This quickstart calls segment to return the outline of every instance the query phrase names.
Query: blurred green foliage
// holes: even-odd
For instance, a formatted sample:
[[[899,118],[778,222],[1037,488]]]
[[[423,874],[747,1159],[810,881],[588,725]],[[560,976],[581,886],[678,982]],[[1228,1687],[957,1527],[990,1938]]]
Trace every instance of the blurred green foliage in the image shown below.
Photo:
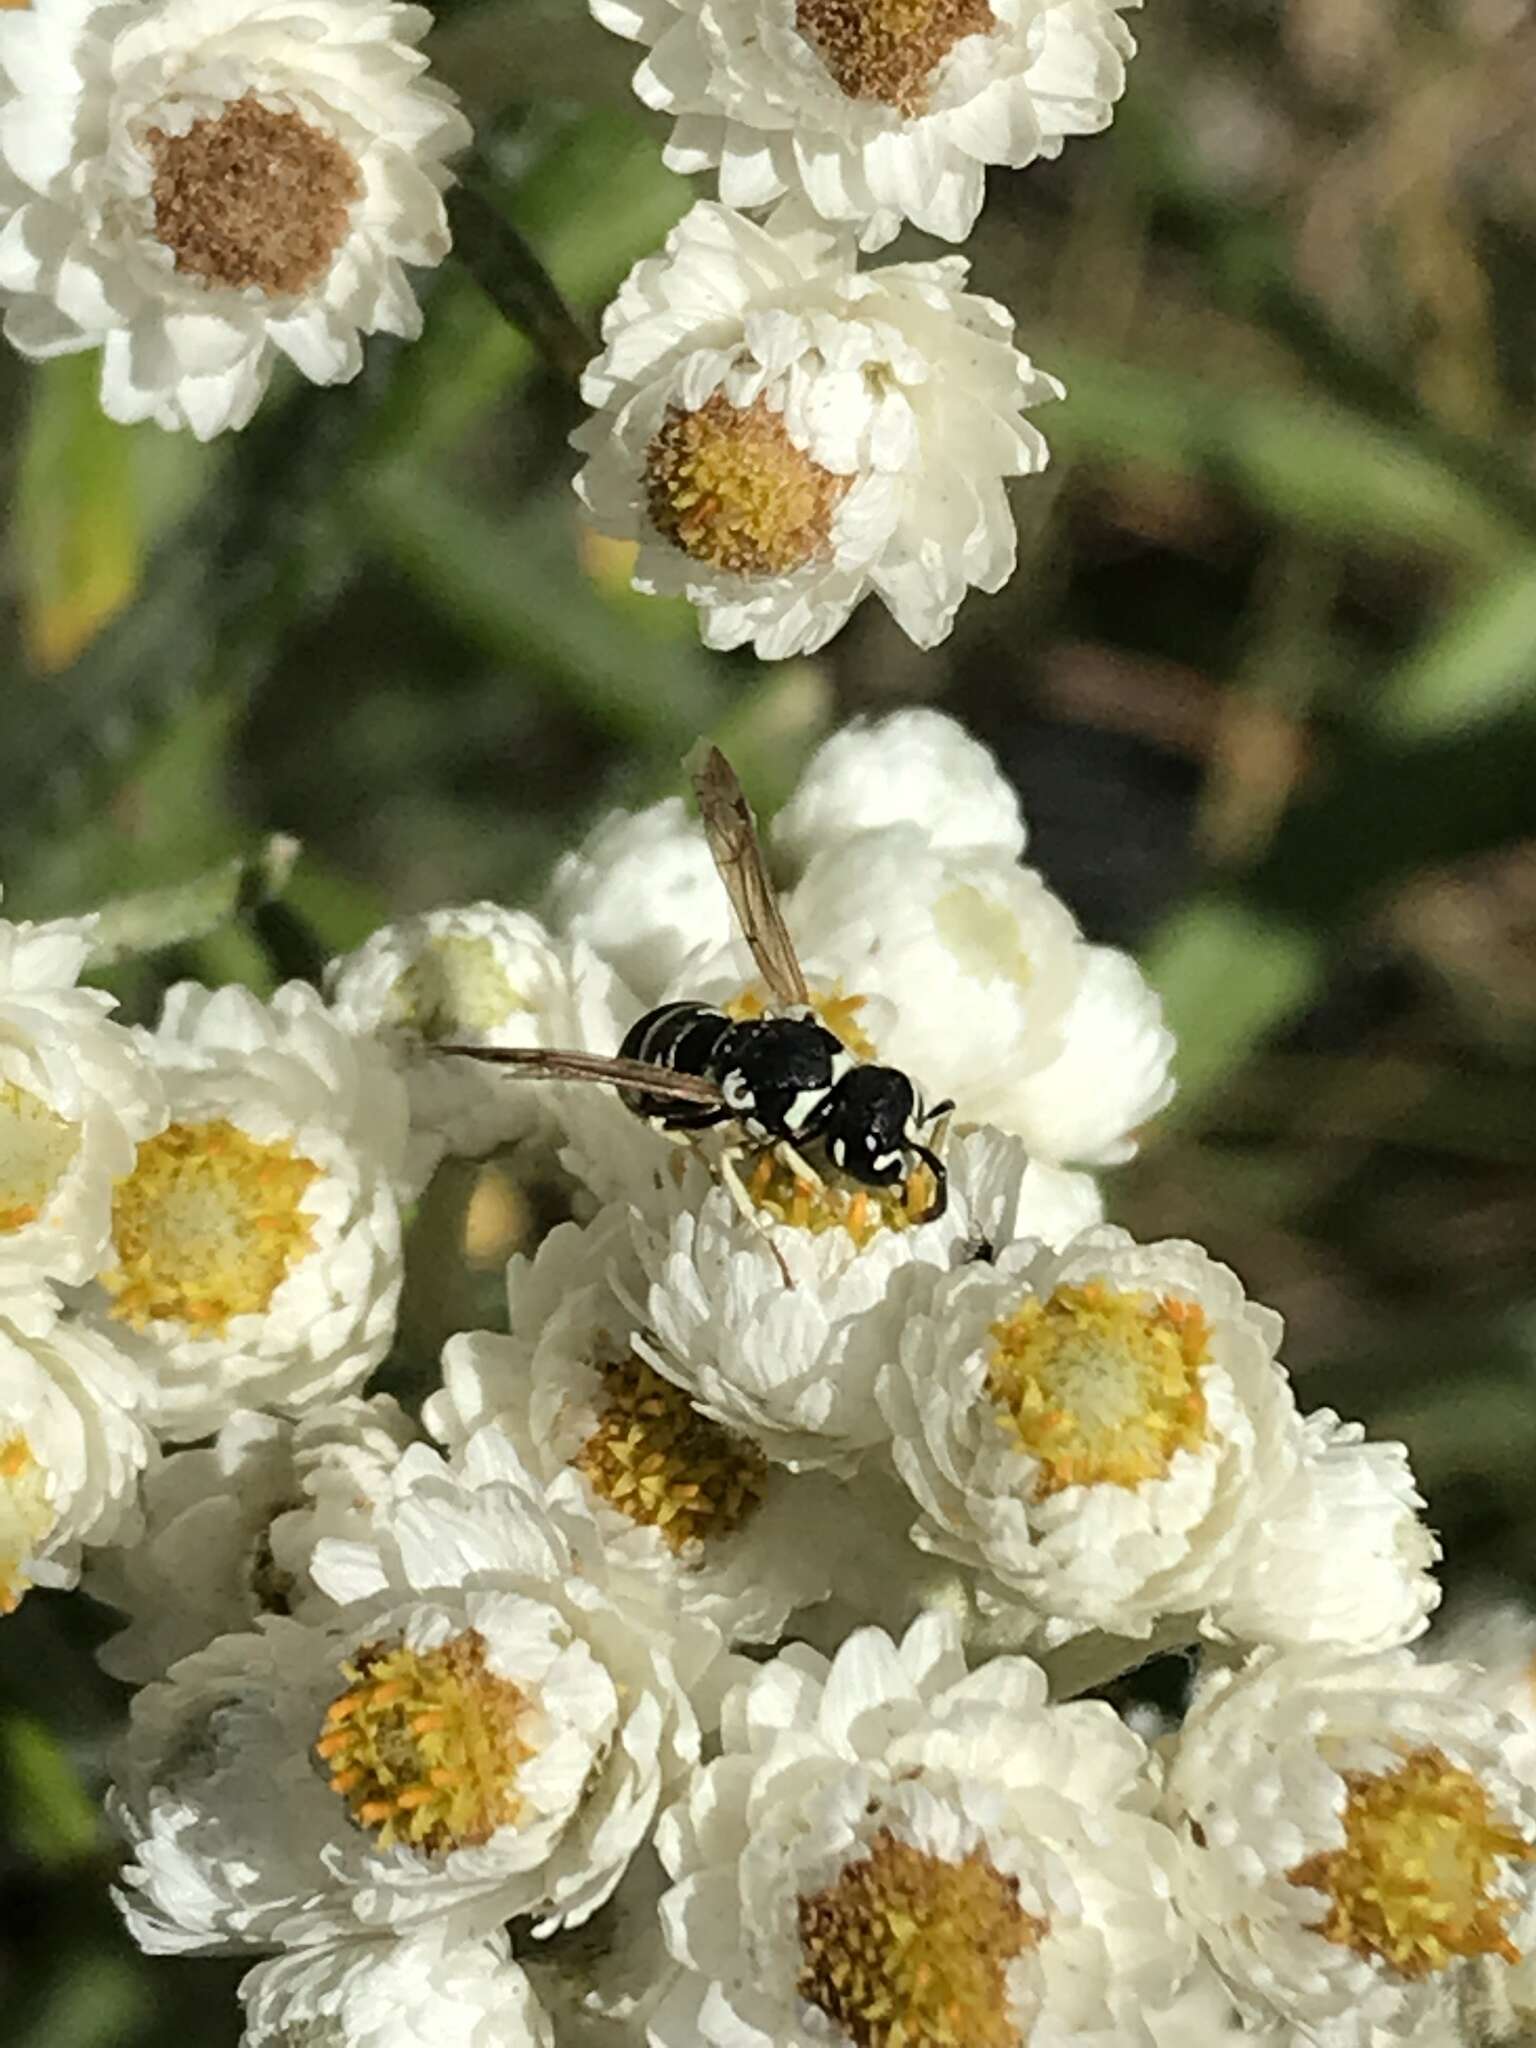
[[[1110,1188],[1113,1212],[1140,1233],[1196,1236],[1285,1312],[1304,1394],[1408,1439],[1458,1590],[1492,1576],[1536,1592],[1536,484],[1530,457],[1536,390],[1536,137],[1527,117],[1536,20],[1521,0],[1156,0],[1126,105],[1110,136],[994,186],[972,254],[977,284],[1016,310],[1026,347],[1067,380],[1048,477],[1018,490],[1021,571],[1002,597],[971,601],[945,650],[918,655],[870,605],[825,656],[778,671],[702,652],[685,611],[632,596],[620,554],[581,536],[569,488],[570,383],[457,264],[428,282],[425,339],[371,344],[364,377],[340,393],[283,384],[244,436],[211,448],[101,420],[88,363],[0,364],[10,488],[0,859],[11,914],[40,916],[143,890],[174,946],[133,957],[133,906],[102,973],[140,1017],[177,975],[270,983],[354,942],[384,914],[485,893],[531,903],[556,853],[607,807],[677,787],[679,755],[702,729],[726,742],[766,807],[822,732],[850,713],[940,700],[995,746],[1026,795],[1036,857],[1094,935],[1138,949],[1181,1037],[1181,1098]],[[0,1985],[17,2048],[152,2048],[233,2040],[232,1965],[138,1959],[106,1903],[112,1848],[95,1812],[123,1699],[90,1657],[103,1623],[85,1601],[33,1596],[0,1637]],[[437,64],[467,98],[482,135],[481,229],[522,235],[584,321],[689,202],[625,82],[632,57],[566,0],[460,0],[435,31]],[[466,1299],[414,1288],[404,1346],[419,1361]],[[457,1185],[417,1225],[451,1244]],[[558,358],[571,344],[534,298],[533,323]]]

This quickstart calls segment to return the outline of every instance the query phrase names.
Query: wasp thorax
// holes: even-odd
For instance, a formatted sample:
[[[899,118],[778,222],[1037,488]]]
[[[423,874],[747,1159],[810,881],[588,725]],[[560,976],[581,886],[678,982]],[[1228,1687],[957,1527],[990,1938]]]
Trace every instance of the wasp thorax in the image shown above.
[[[173,253],[176,269],[215,285],[257,289],[271,297],[309,290],[325,275],[348,231],[351,205],[363,194],[358,165],[334,137],[292,112],[276,112],[248,93],[215,117],[198,119],[181,135],[150,128],[145,139],[153,170],[154,234]]]
[[[972,35],[990,34],[997,21],[988,0],[797,0],[796,28],[818,53],[839,89],[851,99],[878,101],[914,118],[927,112],[934,72],[958,42]]]
[[[748,1520],[762,1501],[769,1470],[767,1458],[755,1445],[697,1412],[682,1390],[634,1357],[602,1368],[604,1400],[597,1426],[572,1461],[601,1496],[636,1524],[657,1527],[673,1550],[731,1534]]]
[[[1207,1410],[1199,1373],[1209,1354],[1209,1327],[1197,1304],[1093,1282],[1059,1287],[1045,1298],[1033,1297],[992,1325],[986,1388],[1004,1426],[1039,1465],[1034,1494],[1040,1499],[1074,1485],[1111,1484],[1129,1488],[1166,1475],[1178,1450],[1198,1450],[1206,1438]]]
[[[717,392],[691,412],[672,406],[646,452],[645,485],[650,519],[659,533],[691,558],[746,577],[789,574],[826,555],[831,549],[833,516],[852,479],[827,471],[794,443],[780,415],[761,397],[740,408]]]
[[[387,1847],[397,1843],[431,1853],[480,1845],[502,1826],[517,1822],[523,1805],[516,1786],[518,1770],[536,1751],[526,1737],[534,1711],[529,1697],[518,1685],[490,1670],[480,1633],[467,1630],[436,1648],[415,1650],[400,1642],[366,1645],[342,1668],[349,1686],[331,1702],[314,1752],[354,1820]]]
[[[810,1003],[816,1019],[858,1059],[872,1062],[878,1058],[878,1049],[863,1024],[860,1013],[867,1007],[868,998],[861,994],[846,994],[838,984],[829,989],[811,988]],[[760,987],[747,987],[723,1005],[725,1013],[737,1021],[752,1021],[769,1014],[768,1001]]]
[[[997,1870],[981,1848],[954,1862],[926,1853],[882,1829],[864,1856],[848,1864],[828,1887],[797,1902],[801,1968],[796,1988],[800,1997],[826,2015],[855,2048],[1020,2048],[1022,2037],[1009,2000],[1008,1966],[1037,1945],[1047,1927],[1020,1905],[1018,1880]]]
[[[1344,1846],[1309,1858],[1288,1872],[1291,1883],[1324,1893],[1329,1910],[1310,1930],[1413,1981],[1427,1977],[1459,1958],[1490,1955],[1513,1965],[1522,1958],[1505,1925],[1514,1902],[1501,1888],[1507,1863],[1536,1861],[1536,1845],[1498,1816],[1488,1793],[1476,1777],[1431,1747],[1411,1752],[1395,1771],[1345,1774]]]

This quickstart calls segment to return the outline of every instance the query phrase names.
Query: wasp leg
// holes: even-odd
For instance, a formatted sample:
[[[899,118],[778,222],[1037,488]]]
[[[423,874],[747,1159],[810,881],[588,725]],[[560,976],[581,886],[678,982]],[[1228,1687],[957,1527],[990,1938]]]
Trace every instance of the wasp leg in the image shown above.
[[[770,1225],[752,1200],[738,1171],[737,1163],[747,1148],[740,1145],[726,1145],[721,1150],[717,1164],[718,1178],[730,1195],[738,1211],[749,1224],[762,1235],[779,1268],[786,1287],[793,1289],[795,1283],[782,1252],[770,1235]]]
[[[773,1153],[796,1177],[819,1189],[826,1185],[824,1178],[796,1148],[787,1138],[779,1138],[773,1145]]]

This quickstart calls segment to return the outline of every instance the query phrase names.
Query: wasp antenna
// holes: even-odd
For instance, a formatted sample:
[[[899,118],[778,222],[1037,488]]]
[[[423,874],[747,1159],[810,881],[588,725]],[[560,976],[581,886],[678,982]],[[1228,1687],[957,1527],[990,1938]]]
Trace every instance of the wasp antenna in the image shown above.
[[[936,1122],[952,1113],[956,1106],[954,1100],[946,1099],[930,1109],[925,1110],[919,1121],[919,1127]]]

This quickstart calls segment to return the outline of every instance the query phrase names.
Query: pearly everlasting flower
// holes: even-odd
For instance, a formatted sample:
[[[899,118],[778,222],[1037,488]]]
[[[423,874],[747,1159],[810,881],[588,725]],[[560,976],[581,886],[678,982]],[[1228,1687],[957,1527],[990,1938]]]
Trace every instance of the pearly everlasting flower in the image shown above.
[[[485,1430],[466,1449],[456,1475],[421,1445],[407,1452],[375,1514],[371,1541],[322,1543],[311,1569],[320,1589],[345,1606],[323,1625],[267,1617],[256,1632],[224,1637],[136,1696],[118,1807],[133,1848],[123,1903],[132,1931],[151,1952],[315,1943],[441,1925],[447,1938],[484,1936],[510,1917],[535,1917],[535,1934],[582,1923],[610,1896],[668,1794],[697,1756],[698,1734],[689,1696],[704,1697],[720,1638],[675,1614],[654,1584],[608,1565],[595,1530],[574,1500],[545,1502],[498,1433]]]
[[[545,906],[553,928],[568,940],[588,945],[614,968],[643,1004],[655,1004],[692,952],[725,944],[733,932],[728,902],[700,826],[675,796],[635,813],[615,811],[603,819],[577,850],[560,858],[551,880]]]
[[[907,221],[948,240],[964,240],[982,209],[986,165],[1018,167],[1059,154],[1065,138],[1107,128],[1136,45],[1118,10],[1134,0],[918,0],[906,6],[848,6],[844,0],[591,0],[592,12],[607,28],[649,46],[634,83],[641,100],[675,119],[665,161],[688,174],[718,166],[721,198],[751,208],[800,189],[827,219],[857,224],[865,248],[879,248]]]
[[[919,1184],[893,1190],[812,1189],[764,1154],[747,1183],[765,1227],[745,1221],[723,1187],[702,1188],[698,1166],[668,1198],[633,1205],[633,1240],[645,1283],[638,1300],[644,1319],[633,1340],[636,1354],[685,1391],[704,1416],[755,1439],[771,1458],[798,1470],[821,1467],[846,1474],[887,1432],[874,1398],[876,1375],[943,1275],[1031,1228],[1030,1208],[1041,1203],[1040,1225],[1061,1214],[1064,1181],[1069,1214],[1080,1196],[1070,1177],[1038,1174],[1019,1147],[982,1130],[951,1138],[948,1149],[949,1199],[943,1217],[919,1221],[927,1195]]]
[[[240,2048],[287,2048],[313,2043],[319,2048],[554,2048],[554,2034],[523,1969],[509,1957],[505,1937],[452,1943],[434,1930],[407,1940],[365,1939],[294,1951],[257,1965],[242,1981],[240,1994],[247,2020]]]
[[[1280,1318],[1246,1300],[1235,1277],[1190,1243],[1136,1244],[1122,1231],[1099,1228],[1054,1253],[1024,1242],[942,1279],[899,1332],[875,1384],[896,1466],[921,1511],[915,1541],[980,1572],[983,1603],[1032,1610],[1039,1642],[1052,1647],[1090,1630],[1141,1639],[1172,1614],[1215,1626],[1256,1522],[1296,1467],[1299,1435],[1292,1394],[1276,1358]]]
[[[803,208],[787,204],[762,227],[723,207],[700,202],[669,237],[664,254],[638,263],[604,318],[604,351],[587,370],[582,393],[597,414],[574,438],[588,458],[576,488],[600,531],[639,543],[636,589],[686,595],[702,611],[705,642],[721,649],[751,643],[764,659],[813,650],[828,641],[870,589],[879,593],[904,631],[924,648],[945,638],[967,589],[999,590],[1014,568],[1015,528],[1001,479],[1042,469],[1048,451],[1023,410],[1062,391],[1012,345],[1013,322],[1001,306],[964,290],[968,267],[959,257],[857,273],[852,236],[818,226]]]
[[[5,334],[24,355],[38,359],[100,346],[102,406],[113,419],[189,429],[201,440],[250,421],[280,355],[321,385],[347,381],[361,369],[361,334],[382,331],[414,338],[421,318],[402,265],[436,265],[448,251],[444,158],[466,145],[471,133],[446,89],[423,79],[425,60],[415,48],[431,19],[426,11],[383,0],[173,0],[151,9],[124,9],[108,0],[40,0],[0,23],[0,287],[9,300]]]
[[[264,1613],[307,1615],[331,1609],[309,1575],[315,1546],[324,1536],[366,1536],[373,1505],[415,1431],[392,1398],[381,1395],[313,1409],[295,1423],[241,1409],[227,1419],[211,1447],[174,1451],[149,1476],[143,1493],[144,1530],[136,1544],[107,1552],[91,1566],[87,1587],[94,1597],[121,1612],[127,1625],[98,1652],[103,1668],[118,1678],[141,1684],[162,1676],[172,1664],[226,1634],[251,1628]]]
[[[970,736],[958,722],[933,709],[913,708],[876,720],[855,720],[831,736],[814,752],[772,825],[773,844],[802,868],[817,852],[858,839],[859,834],[897,824],[918,827],[935,849],[946,853],[995,854],[1014,861],[1023,853],[1026,834],[1018,795],[987,748]]]
[[[798,1645],[783,1652],[727,1696],[721,1752],[662,1821],[657,1844],[675,1883],[661,1906],[666,1941],[686,1972],[651,2024],[655,2048],[812,2048],[813,2043],[965,2040],[973,2048],[1004,2048],[1024,2040],[1150,2042],[1149,2016],[1169,2006],[1195,1965],[1194,1945],[1172,1908],[1173,1840],[1148,1814],[1143,1747],[1102,1703],[1049,1706],[1043,1674],[1026,1659],[1006,1657],[968,1674],[953,1619],[927,1616],[897,1644],[873,1628],[854,1633],[830,1662]]]
[[[143,1041],[164,1086],[170,1122],[144,1143],[113,1195],[110,1247],[98,1278],[78,1299],[78,1310],[135,1355],[152,1381],[147,1413],[156,1427],[177,1439],[205,1434],[240,1406],[266,1405],[290,1414],[356,1389],[390,1347],[401,1274],[400,1223],[395,1188],[405,1157],[404,1091],[381,1050],[340,1030],[312,989],[295,982],[264,1004],[237,986],[213,992],[185,983],[168,992],[159,1030]]]
[[[154,1456],[154,1443],[136,1413],[145,1390],[135,1365],[105,1338],[60,1319],[24,1329],[0,1314],[0,1613],[11,1612],[31,1585],[69,1587],[78,1579],[81,1547],[127,1541],[136,1533],[138,1480]]]
[[[1516,1965],[1536,1940],[1536,1790],[1511,1775],[1506,1752],[1509,1723],[1476,1695],[1473,1666],[1419,1663],[1405,1650],[1374,1657],[1261,1650],[1239,1671],[1217,1671],[1201,1682],[1168,1765],[1165,1812],[1183,1840],[1180,1903],[1244,2006],[1260,2023],[1280,2020],[1327,2048],[1359,2048],[1403,2038],[1437,2022],[1445,2000],[1475,1967]]]
[[[1296,1647],[1331,1644],[1363,1653],[1398,1647],[1423,1633],[1441,1591],[1431,1572],[1441,1547],[1422,1519],[1423,1503],[1401,1444],[1366,1442],[1361,1424],[1344,1424],[1326,1408],[1304,1419],[1300,1459],[1285,1485],[1255,1520],[1221,1611],[1223,1630],[1245,1641]]]
[[[551,1098],[546,1089],[518,1084],[488,1064],[445,1058],[434,1049],[445,1042],[487,1047],[555,1046],[612,1053],[639,1007],[602,961],[580,942],[553,940],[537,918],[486,902],[437,910],[379,928],[357,951],[331,963],[327,979],[333,1013],[350,1032],[378,1034],[399,1056],[410,1096],[413,1142],[420,1162],[413,1178],[424,1179],[439,1150],[474,1156],[548,1125]]]
[[[828,1594],[844,1504],[839,1487],[774,1466],[751,1438],[723,1427],[696,1409],[685,1392],[644,1359],[636,1349],[642,1271],[630,1245],[630,1213],[616,1204],[585,1229],[566,1223],[547,1236],[534,1259],[513,1258],[508,1271],[510,1334],[472,1333],[451,1338],[442,1357],[444,1386],[426,1405],[427,1424],[456,1450],[489,1424],[502,1431],[552,1499],[574,1491],[584,1502],[612,1559],[669,1584],[680,1606],[739,1642],[775,1642],[793,1611]]]
[[[19,924],[0,919],[0,1295],[53,1281],[79,1283],[92,1276],[108,1244],[113,1181],[132,1166],[135,1145],[164,1121],[158,1081],[129,1032],[109,1019],[114,1000],[103,992],[75,986],[91,949],[88,919]]]

